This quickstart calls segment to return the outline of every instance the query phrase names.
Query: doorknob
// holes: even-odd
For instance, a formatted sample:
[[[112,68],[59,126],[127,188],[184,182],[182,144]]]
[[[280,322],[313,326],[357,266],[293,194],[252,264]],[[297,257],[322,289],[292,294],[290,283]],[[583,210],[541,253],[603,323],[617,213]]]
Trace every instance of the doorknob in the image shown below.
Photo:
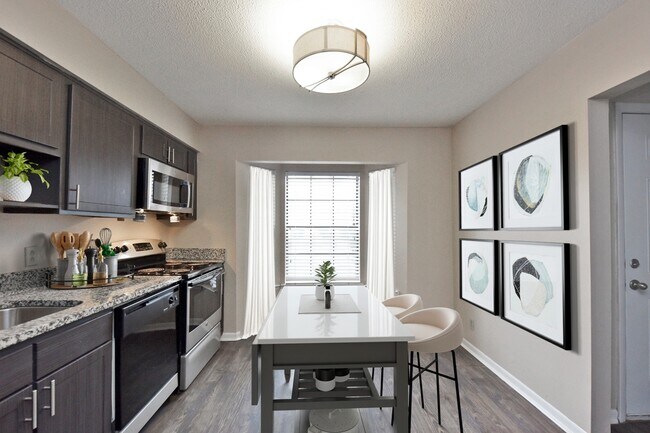
[[[629,286],[632,290],[646,290],[648,287],[648,285],[639,281],[635,279],[630,281]]]

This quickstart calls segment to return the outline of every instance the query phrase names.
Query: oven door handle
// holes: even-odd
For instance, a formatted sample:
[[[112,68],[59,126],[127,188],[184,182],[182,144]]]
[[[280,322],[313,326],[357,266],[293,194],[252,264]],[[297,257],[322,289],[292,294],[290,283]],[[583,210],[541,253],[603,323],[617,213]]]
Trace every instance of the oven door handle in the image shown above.
[[[215,272],[217,273],[211,274],[206,275],[208,276],[201,277],[188,281],[188,287],[192,287],[203,283],[211,280],[218,277],[222,273],[219,271]]]

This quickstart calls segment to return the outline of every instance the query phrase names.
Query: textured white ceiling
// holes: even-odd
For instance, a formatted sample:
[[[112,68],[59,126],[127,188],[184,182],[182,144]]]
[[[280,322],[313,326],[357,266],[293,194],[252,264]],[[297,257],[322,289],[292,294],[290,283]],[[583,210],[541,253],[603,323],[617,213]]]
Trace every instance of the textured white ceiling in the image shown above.
[[[65,8],[195,120],[204,125],[221,124],[323,125],[340,126],[449,126],[458,121],[528,71],[624,0],[336,0],[319,1],[299,0],[56,0]],[[361,29],[367,34],[370,46],[371,77],[362,87],[344,94],[332,95],[310,93],[298,87],[291,76],[293,43],[305,31],[324,24],[340,24]]]

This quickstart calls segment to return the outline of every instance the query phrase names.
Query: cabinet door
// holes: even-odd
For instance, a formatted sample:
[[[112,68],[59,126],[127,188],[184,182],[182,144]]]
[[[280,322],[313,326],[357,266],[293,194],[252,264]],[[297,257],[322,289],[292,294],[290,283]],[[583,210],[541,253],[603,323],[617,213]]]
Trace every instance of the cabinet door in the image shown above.
[[[188,149],[182,144],[171,139],[170,138],[168,142],[171,149],[171,153],[170,164],[179,169],[188,172]]]
[[[197,173],[197,153],[196,151],[188,150],[188,166],[187,170],[189,174],[196,175]]]
[[[150,157],[166,163],[168,162],[168,158],[171,156],[171,152],[168,152],[169,149],[166,136],[160,131],[148,125],[143,125],[142,134],[142,142],[141,153]]]
[[[111,342],[103,345],[41,380],[37,382],[39,411],[38,416],[38,433],[109,433],[111,429]]]
[[[140,124],[132,116],[98,95],[78,86],[73,86],[71,100],[71,117],[68,168],[68,192],[67,210],[82,211],[93,213],[108,213],[130,215],[134,214],[135,149],[140,140]]]
[[[33,431],[33,426],[32,417],[33,411],[32,388],[31,385],[6,398],[0,401],[0,432],[25,433],[29,433]]]
[[[0,132],[55,148],[64,148],[66,139],[67,97],[66,81],[64,76],[4,40],[0,40]]]

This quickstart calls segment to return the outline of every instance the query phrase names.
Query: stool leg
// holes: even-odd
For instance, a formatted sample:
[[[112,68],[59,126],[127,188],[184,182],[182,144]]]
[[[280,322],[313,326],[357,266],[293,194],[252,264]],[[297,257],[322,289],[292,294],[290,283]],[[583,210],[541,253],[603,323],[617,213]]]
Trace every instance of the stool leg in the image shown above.
[[[436,384],[437,402],[438,418],[438,422],[441,426],[441,414],[440,393],[439,368],[439,358],[437,352],[435,355],[435,362],[436,368],[435,372],[436,376]]]
[[[413,386],[412,382],[413,374],[413,370],[414,352],[410,352],[409,375],[408,386],[409,384],[409,390],[408,413],[408,432],[411,433],[411,423],[412,403],[412,390]]]
[[[384,367],[381,367],[380,373],[381,371],[380,380],[380,396],[383,396],[384,378]]]
[[[463,428],[462,417],[460,397],[459,388],[459,383],[456,362],[456,357],[455,352],[453,349],[452,352],[453,366],[454,372],[454,376],[456,392],[458,410],[459,424],[460,428],[460,432],[463,433]]]
[[[375,373],[375,368],[373,367],[372,370],[371,377],[374,381]]]
[[[423,385],[422,378],[422,374],[420,374],[419,378],[419,382],[421,393],[421,402],[423,410],[425,408],[424,401]],[[417,359],[418,363],[417,365],[418,369],[418,373],[422,373],[421,369],[420,371],[421,365],[420,358],[420,354],[421,353],[417,352]]]

